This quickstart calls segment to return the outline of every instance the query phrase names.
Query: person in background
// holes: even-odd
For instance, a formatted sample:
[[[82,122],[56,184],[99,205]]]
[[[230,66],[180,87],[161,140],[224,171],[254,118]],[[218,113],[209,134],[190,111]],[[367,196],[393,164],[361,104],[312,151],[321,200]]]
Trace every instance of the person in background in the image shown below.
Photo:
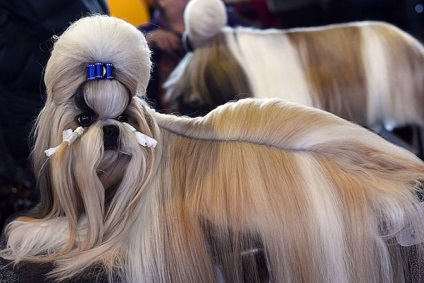
[[[148,23],[139,27],[140,30],[146,34],[146,38],[149,45],[152,50],[152,62],[153,60],[152,76],[147,89],[147,96],[151,106],[160,111],[164,110],[167,107],[162,103],[161,98],[163,94],[161,87],[167,77],[182,58],[185,52],[182,46],[181,39],[184,29],[184,10],[189,0],[153,0],[154,9],[151,21]]]
[[[162,86],[170,74],[184,56],[186,52],[183,47],[181,39],[185,29],[184,18],[184,11],[189,0],[153,0],[153,13],[151,21],[143,25],[139,26],[139,30],[145,34],[148,43],[152,51],[152,60],[153,64],[151,76],[147,89],[147,99],[151,106],[160,112],[169,113],[169,107],[163,102],[164,90]],[[240,17],[232,7],[227,7],[228,23],[229,26],[249,26],[250,24],[244,18]]]
[[[32,145],[29,136],[35,119],[44,104],[45,87],[42,78],[43,69],[50,55],[53,35],[60,35],[73,21],[90,14],[110,14],[106,0],[60,0],[45,0],[41,1],[25,0],[0,0],[0,142],[0,230],[6,218],[12,214],[31,207],[35,202],[35,179],[28,161]]]

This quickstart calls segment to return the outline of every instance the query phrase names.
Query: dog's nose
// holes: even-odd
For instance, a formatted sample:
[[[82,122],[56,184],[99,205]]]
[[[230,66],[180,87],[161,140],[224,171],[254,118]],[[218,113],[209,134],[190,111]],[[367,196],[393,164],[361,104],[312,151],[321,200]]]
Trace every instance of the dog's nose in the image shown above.
[[[104,146],[105,150],[114,150],[118,148],[119,128],[116,126],[112,125],[108,125],[103,127],[103,132]]]

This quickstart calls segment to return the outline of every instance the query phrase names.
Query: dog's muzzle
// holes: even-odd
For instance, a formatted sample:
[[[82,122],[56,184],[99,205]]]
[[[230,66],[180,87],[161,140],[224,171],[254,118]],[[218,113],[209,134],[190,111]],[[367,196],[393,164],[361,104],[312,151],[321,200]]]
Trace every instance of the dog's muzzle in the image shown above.
[[[116,150],[118,147],[118,141],[120,132],[118,127],[113,125],[108,125],[103,127],[103,131],[104,147],[105,150]]]

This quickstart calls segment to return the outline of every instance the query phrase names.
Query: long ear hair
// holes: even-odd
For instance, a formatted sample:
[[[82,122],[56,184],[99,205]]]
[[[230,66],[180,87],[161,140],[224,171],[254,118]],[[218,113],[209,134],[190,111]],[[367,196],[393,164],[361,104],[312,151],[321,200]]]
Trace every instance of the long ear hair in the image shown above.
[[[238,61],[233,55],[227,44],[225,35],[221,33],[215,36],[213,40],[205,46],[201,47],[192,53],[188,53],[182,60],[178,67],[173,71],[164,85],[165,89],[167,89],[166,100],[173,104],[178,112],[188,115],[197,108],[201,110],[201,113],[207,113],[216,107],[232,100],[250,97],[252,96],[252,92],[248,78],[242,67]]]
[[[41,202],[30,217],[22,217],[11,223],[7,228],[9,249],[5,254],[16,262],[24,260],[35,261],[55,261],[58,269],[53,273],[64,278],[73,276],[86,266],[94,264],[104,264],[111,273],[122,260],[121,256],[104,256],[106,249],[114,255],[119,253],[118,236],[127,233],[134,216],[133,213],[145,191],[155,167],[156,154],[150,149],[141,148],[134,136],[123,124],[114,119],[124,112],[134,118],[130,121],[137,129],[154,138],[158,137],[158,129],[150,115],[135,97],[144,95],[150,72],[150,51],[143,35],[133,26],[119,19],[106,16],[92,16],[77,21],[57,40],[46,68],[45,77],[48,95],[47,103],[38,117],[35,131],[36,141],[32,156],[33,162],[41,192]],[[78,107],[75,98],[79,92],[83,93],[84,103],[97,114],[97,121],[85,130],[84,135],[69,146],[62,142],[62,134],[65,130],[77,128],[76,116],[84,111]],[[96,62],[113,63],[113,80],[87,81],[87,65]],[[103,143],[103,125],[115,125],[120,131],[120,152],[105,152]],[[56,154],[50,158],[45,155],[45,149],[61,144]],[[98,250],[87,255],[87,250]],[[80,264],[74,258],[81,258]]]
[[[70,127],[70,122],[75,119],[69,115],[75,115],[76,108],[71,99],[87,78],[87,65],[96,62],[106,62],[114,64],[114,79],[126,87],[125,93],[130,92],[130,96],[144,95],[150,75],[150,51],[145,40],[137,29],[120,19],[101,15],[83,18],[71,25],[56,41],[45,71],[45,81],[48,96],[45,108],[41,112],[37,121],[34,133],[36,141],[32,154],[33,166],[37,176],[39,186],[42,194],[41,202],[38,208],[42,210],[40,215],[45,216],[50,209],[52,198],[50,191],[51,176],[45,165],[47,161],[44,150],[55,144],[59,144],[61,139],[61,132]],[[113,89],[119,92],[123,92],[122,88],[113,83],[104,87],[114,86]],[[117,42],[117,46],[111,43]]]

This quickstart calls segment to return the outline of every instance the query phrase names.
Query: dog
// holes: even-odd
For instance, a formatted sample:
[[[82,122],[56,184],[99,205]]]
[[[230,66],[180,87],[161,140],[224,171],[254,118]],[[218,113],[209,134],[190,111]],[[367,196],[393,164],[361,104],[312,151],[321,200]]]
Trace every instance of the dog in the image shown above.
[[[177,112],[184,115],[201,116],[220,105],[233,100],[249,97],[264,98],[280,98],[325,110],[343,118],[379,132],[384,129],[389,132],[396,128],[410,126],[424,128],[424,120],[422,106],[424,102],[424,47],[418,40],[395,26],[385,22],[369,21],[353,22],[315,27],[283,29],[262,29],[246,27],[227,27],[225,4],[220,0],[191,0],[187,6],[185,12],[185,26],[184,43],[188,52],[163,85],[166,90],[165,102],[170,108],[169,112]],[[423,151],[423,144],[413,145],[412,151]]]
[[[143,100],[150,75],[150,51],[143,34],[130,24],[114,17],[97,15],[83,18],[75,22],[56,41],[44,74],[48,98],[37,120],[34,133],[36,140],[32,156],[41,196],[40,202],[33,211],[10,222],[5,231],[5,245],[1,252],[3,274],[34,280],[31,274],[47,264],[51,269],[40,275],[45,281],[181,282],[403,282],[412,278],[418,282],[423,280],[421,272],[424,235],[423,210],[420,199],[424,177],[424,163],[413,154],[386,141],[370,131],[325,111],[280,99],[261,99],[247,98],[221,105],[204,117],[194,118],[158,113]],[[21,270],[27,263],[33,268]]]

